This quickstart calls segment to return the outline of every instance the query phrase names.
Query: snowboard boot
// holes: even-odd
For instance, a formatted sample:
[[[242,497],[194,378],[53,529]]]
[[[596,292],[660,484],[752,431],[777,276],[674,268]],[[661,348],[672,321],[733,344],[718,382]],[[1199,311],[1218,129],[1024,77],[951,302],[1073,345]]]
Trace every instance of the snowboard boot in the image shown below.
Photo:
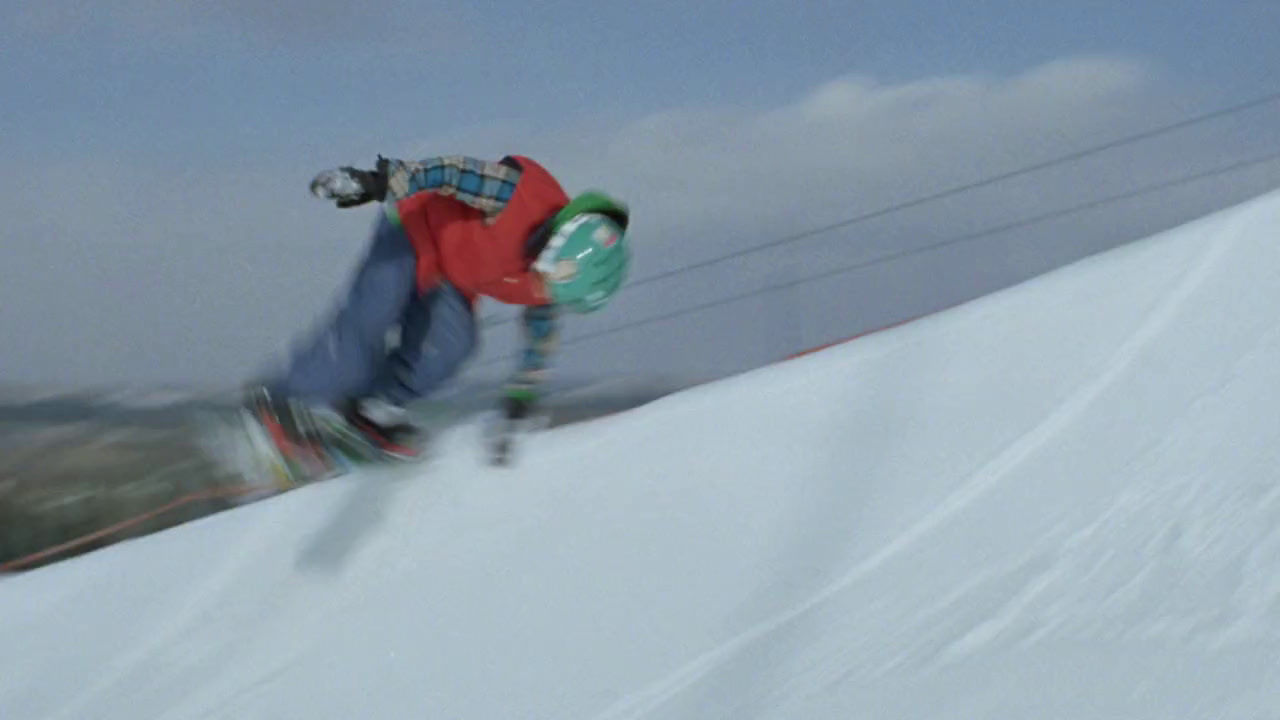
[[[346,438],[350,440],[357,440],[385,459],[405,461],[415,460],[421,457],[426,438],[425,430],[409,421],[407,411],[403,408],[376,397],[350,398],[339,407],[341,416],[349,428],[358,434],[359,438]]]

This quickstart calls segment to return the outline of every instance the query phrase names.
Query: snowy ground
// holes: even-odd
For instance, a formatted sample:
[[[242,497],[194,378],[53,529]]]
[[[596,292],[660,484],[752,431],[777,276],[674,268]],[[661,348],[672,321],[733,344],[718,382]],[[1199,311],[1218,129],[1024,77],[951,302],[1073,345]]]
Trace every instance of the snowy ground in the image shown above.
[[[0,582],[0,718],[584,718],[1280,718],[1280,193],[908,326],[674,396],[600,421],[551,431],[533,439],[514,470],[481,465],[473,426],[458,429],[426,472],[389,471],[312,487]]]

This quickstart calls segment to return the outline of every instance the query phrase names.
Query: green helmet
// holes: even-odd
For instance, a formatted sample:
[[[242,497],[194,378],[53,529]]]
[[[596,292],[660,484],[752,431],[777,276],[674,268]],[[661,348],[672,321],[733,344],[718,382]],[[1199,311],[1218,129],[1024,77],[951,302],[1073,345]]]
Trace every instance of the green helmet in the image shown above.
[[[591,191],[577,196],[553,218],[551,237],[533,266],[545,276],[552,301],[576,312],[589,313],[601,309],[624,283],[629,263],[629,248],[624,238],[630,214],[625,205],[599,192]]]

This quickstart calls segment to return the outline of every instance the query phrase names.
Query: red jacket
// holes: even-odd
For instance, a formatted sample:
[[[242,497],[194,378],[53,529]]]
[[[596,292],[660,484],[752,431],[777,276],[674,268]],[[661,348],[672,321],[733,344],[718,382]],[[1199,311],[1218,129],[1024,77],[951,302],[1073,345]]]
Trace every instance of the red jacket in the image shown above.
[[[504,303],[522,305],[545,305],[551,301],[540,275],[531,269],[532,260],[525,258],[526,240],[545,222],[570,201],[556,179],[540,165],[526,157],[512,156],[521,166],[521,175],[514,192],[504,208],[488,223],[481,211],[451,197],[431,192],[418,192],[395,203],[400,221],[417,253],[417,279],[419,290],[426,291],[446,279],[473,302],[482,294]]]

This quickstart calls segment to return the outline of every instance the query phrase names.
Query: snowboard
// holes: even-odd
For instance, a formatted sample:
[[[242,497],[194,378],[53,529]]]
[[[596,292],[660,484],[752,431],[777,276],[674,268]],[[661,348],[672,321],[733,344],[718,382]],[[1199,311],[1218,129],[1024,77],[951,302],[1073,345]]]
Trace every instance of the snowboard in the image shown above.
[[[255,489],[252,495],[280,492],[343,475],[356,469],[425,464],[436,451],[434,441],[447,431],[476,420],[480,423],[483,461],[493,466],[513,466],[522,437],[551,425],[550,418],[541,414],[518,421],[503,418],[500,413],[487,412],[473,405],[436,400],[416,407],[412,413],[413,424],[423,430],[421,436],[410,445],[410,456],[389,453],[371,443],[335,411],[302,407],[285,412],[251,391],[240,403],[206,415],[202,443],[207,454],[225,471],[238,478],[240,482]]]
[[[335,412],[316,411],[303,407],[294,407],[286,411],[251,396],[241,405],[205,417],[204,448],[223,469],[239,476],[245,484],[266,491],[282,491],[347,474],[357,468],[423,463],[428,456],[430,432],[425,427],[422,436],[409,446],[410,453],[392,454],[373,444]],[[434,427],[441,427],[440,417],[435,417]]]

